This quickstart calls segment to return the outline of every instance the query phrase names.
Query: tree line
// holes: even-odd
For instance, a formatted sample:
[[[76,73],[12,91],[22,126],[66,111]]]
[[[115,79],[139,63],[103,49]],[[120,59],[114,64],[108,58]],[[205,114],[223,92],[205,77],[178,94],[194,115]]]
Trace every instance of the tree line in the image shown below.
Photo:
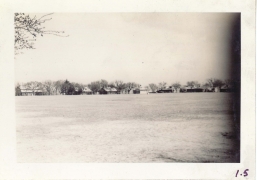
[[[49,80],[41,82],[35,81],[28,82],[23,84],[17,83],[15,86],[15,95],[17,96],[21,95],[21,89],[28,89],[33,91],[37,90],[41,90],[43,93],[43,95],[56,95],[60,94],[73,95],[78,95],[82,94],[84,88],[87,87],[95,94],[102,88],[108,88],[106,87],[116,88],[118,92],[119,91],[122,91],[126,89],[128,93],[133,89],[136,88],[140,88],[141,86],[140,84],[133,82],[124,83],[123,81],[119,80],[117,80],[113,82],[108,82],[107,80],[101,79],[101,80],[90,82],[92,83],[86,84],[78,83],[74,82],[70,82],[67,80],[63,80],[53,81]]]
[[[89,88],[95,95],[101,88],[105,88],[109,87],[112,88],[116,88],[118,92],[128,93],[132,90],[138,88],[142,88],[146,90],[146,91],[155,92],[159,90],[164,90],[172,87],[172,88],[176,90],[180,90],[181,92],[185,91],[185,88],[189,89],[200,88],[207,89],[212,92],[216,87],[220,88],[225,85],[225,86],[233,89],[234,90],[238,90],[240,87],[240,83],[234,81],[230,79],[222,80],[214,78],[210,78],[205,81],[202,85],[196,81],[189,81],[183,86],[178,82],[173,83],[169,84],[166,82],[161,82],[157,84],[153,83],[148,84],[147,86],[143,87],[138,83],[134,82],[124,82],[121,80],[117,80],[110,82],[106,80],[102,79],[97,81],[94,81],[88,84],[77,83],[75,82],[70,82],[67,80],[61,80],[55,81],[47,80],[42,82],[34,81],[29,82],[21,84],[17,83],[15,86],[15,95],[17,96],[21,95],[21,89],[28,89],[33,91],[37,90],[41,90],[43,95],[56,95],[60,94],[73,95],[79,95],[83,93],[83,89],[86,87]]]

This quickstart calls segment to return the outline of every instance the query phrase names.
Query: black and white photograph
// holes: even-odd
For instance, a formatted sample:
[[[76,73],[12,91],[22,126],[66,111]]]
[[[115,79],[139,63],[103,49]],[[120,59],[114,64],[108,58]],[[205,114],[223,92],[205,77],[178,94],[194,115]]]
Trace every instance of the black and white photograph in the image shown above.
[[[16,115],[17,161],[24,163],[152,163],[240,163],[240,65],[241,61],[240,46],[240,13],[52,13],[40,14],[14,13],[15,33],[15,101]]]
[[[97,0],[52,1],[38,0],[1,0],[0,7],[0,118],[2,123],[0,127],[0,178],[5,179],[108,179],[116,180],[129,179],[246,179],[252,180],[256,179],[256,15],[256,0],[157,0]]]

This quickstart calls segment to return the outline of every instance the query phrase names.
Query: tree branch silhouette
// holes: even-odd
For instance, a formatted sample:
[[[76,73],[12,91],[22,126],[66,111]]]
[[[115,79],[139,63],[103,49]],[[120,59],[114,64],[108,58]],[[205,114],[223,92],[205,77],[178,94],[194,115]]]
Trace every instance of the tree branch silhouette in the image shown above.
[[[14,19],[15,33],[15,43],[14,41],[15,54],[20,54],[22,49],[35,49],[34,44],[34,43],[39,36],[43,37],[46,34],[50,34],[56,36],[63,37],[67,37],[70,35],[65,35],[65,32],[63,31],[45,30],[44,23],[53,19],[48,17],[54,13],[50,13],[42,16],[43,17],[37,18],[35,15],[32,19],[29,14],[21,13],[15,13]]]

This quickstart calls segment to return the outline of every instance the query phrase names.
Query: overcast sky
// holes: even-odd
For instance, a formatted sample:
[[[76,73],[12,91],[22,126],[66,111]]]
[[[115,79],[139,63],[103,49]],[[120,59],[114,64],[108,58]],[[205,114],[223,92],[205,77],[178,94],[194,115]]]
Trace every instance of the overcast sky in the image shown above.
[[[52,20],[45,23],[46,29],[53,30],[61,30],[66,32],[70,37],[60,37],[49,35],[38,38],[35,44],[36,49],[32,50],[25,50],[23,55],[16,55],[15,64],[15,72],[16,82],[20,82],[68,79],[69,81],[87,84],[93,81],[104,79],[110,82],[116,80],[131,81],[136,82],[144,86],[150,83],[158,83],[164,81],[169,85],[175,82],[179,82],[184,85],[187,81],[195,80],[201,83],[205,82],[207,78],[219,78],[224,79],[229,78],[230,57],[229,53],[231,33],[231,23],[236,14],[224,13],[83,13],[79,14],[65,13],[57,13],[52,15]],[[42,16],[37,13],[37,17]]]

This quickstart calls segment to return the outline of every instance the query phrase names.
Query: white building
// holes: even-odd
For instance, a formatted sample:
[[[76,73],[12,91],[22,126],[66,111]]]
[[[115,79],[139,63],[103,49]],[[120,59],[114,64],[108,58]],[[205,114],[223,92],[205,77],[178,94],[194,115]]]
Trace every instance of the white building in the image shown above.
[[[148,90],[144,88],[140,88],[140,94],[148,94]]]
[[[81,92],[84,94],[89,95],[93,94],[93,91],[87,87],[84,87],[83,91]]]

